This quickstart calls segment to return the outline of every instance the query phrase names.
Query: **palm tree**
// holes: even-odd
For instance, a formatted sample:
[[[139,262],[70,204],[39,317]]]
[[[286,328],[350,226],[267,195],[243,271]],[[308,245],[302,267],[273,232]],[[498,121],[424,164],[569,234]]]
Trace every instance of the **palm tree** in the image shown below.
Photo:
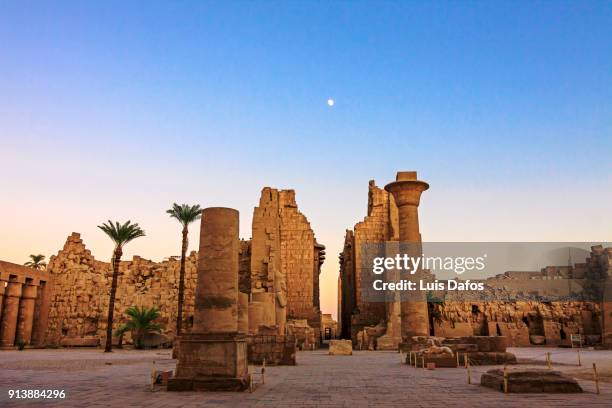
[[[171,217],[176,219],[182,224],[182,243],[180,269],[178,299],[178,306],[176,328],[176,336],[180,335],[182,327],[182,317],[184,298],[185,263],[188,244],[188,225],[201,217],[201,209],[199,205],[195,205],[191,206],[186,204],[179,205],[174,203],[171,209],[166,211]]]
[[[110,219],[107,223],[97,226],[109,236],[115,245],[112,258],[112,269],[113,273],[112,282],[110,293],[106,339],[105,352],[112,352],[112,328],[114,311],[114,307],[119,270],[119,265],[123,252],[122,250],[124,245],[138,237],[145,236],[144,232],[137,223],[132,224],[129,220],[124,224],[117,222],[113,223]]]
[[[135,348],[140,349],[144,346],[143,342],[145,335],[154,332],[160,333],[162,326],[152,322],[160,316],[160,310],[154,307],[149,309],[145,307],[140,308],[136,306],[128,308],[125,313],[131,318],[128,322],[118,329],[115,334],[117,336],[121,336],[128,331],[132,331],[132,336]]]
[[[31,260],[25,263],[24,262],[24,266],[32,268],[38,270],[43,270],[47,267],[47,263],[43,261],[46,259],[45,255],[40,254],[36,255],[32,254],[29,256]]]

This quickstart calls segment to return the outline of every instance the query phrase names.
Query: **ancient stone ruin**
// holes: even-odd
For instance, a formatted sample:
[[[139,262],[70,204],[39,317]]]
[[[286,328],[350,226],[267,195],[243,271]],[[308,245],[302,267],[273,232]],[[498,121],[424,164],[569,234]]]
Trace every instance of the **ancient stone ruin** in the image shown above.
[[[352,355],[352,342],[349,340],[343,340],[340,339],[336,340],[331,340],[329,343],[329,355]]]
[[[254,361],[266,360],[268,364],[295,364],[295,348],[316,348],[321,341],[322,323],[319,302],[319,276],[325,256],[325,247],[317,242],[307,219],[298,209],[294,190],[279,190],[267,187],[262,190],[259,206],[254,209],[252,239],[238,241],[238,294],[241,332],[248,332],[247,348]],[[58,253],[50,258],[47,270],[39,271],[6,262],[0,262],[0,310],[2,321],[0,328],[1,346],[12,348],[20,338],[34,346],[98,346],[105,341],[106,320],[108,297],[112,274],[110,263],[97,260],[86,247],[78,233],[72,233]],[[161,335],[153,336],[144,343],[150,346],[171,345],[175,334],[180,258],[173,255],[158,263],[135,255],[132,260],[121,261],[116,303],[114,329],[125,323],[125,310],[132,306],[157,307],[162,314],[157,321],[164,327]],[[195,328],[195,298],[199,264],[198,252],[192,251],[186,259],[184,316],[183,327],[186,333]],[[132,342],[129,332],[124,338],[113,338],[114,344]]]
[[[417,248],[422,243],[417,214],[421,195],[429,187],[412,172],[399,172],[396,180],[382,189],[369,182],[367,216],[346,233],[340,260],[337,325],[328,317],[322,318],[319,302],[319,276],[325,256],[325,247],[317,242],[307,219],[298,209],[294,190],[263,189],[252,219],[252,238],[238,241],[238,331],[248,333],[246,342],[249,360],[271,364],[295,364],[295,349],[310,349],[318,347],[323,337],[350,339],[356,349],[396,350],[416,337],[464,338],[475,337],[504,337],[507,346],[568,345],[573,334],[580,334],[587,345],[612,347],[612,303],[574,300],[542,301],[535,298],[514,299],[524,292],[545,295],[547,290],[561,288],[569,278],[588,289],[590,278],[599,277],[606,299],[612,296],[611,280],[600,280],[612,276],[612,248],[594,246],[585,262],[566,266],[550,266],[538,271],[506,272],[485,280],[486,288],[495,300],[465,300],[442,294],[445,302],[434,302],[423,299],[407,302],[395,294],[381,302],[368,301],[360,292],[368,271],[364,269],[362,247],[366,243],[408,242]],[[47,270],[40,271],[0,261],[0,347],[11,348],[22,342],[32,346],[97,346],[105,340],[106,318],[112,265],[94,258],[77,233],[72,233],[58,253],[50,258]],[[162,334],[147,341],[148,346],[172,345],[174,335],[180,261],[175,255],[156,262],[136,256],[120,263],[120,276],[115,307],[115,329],[124,323],[124,311],[131,306],[158,307],[162,313],[158,321],[164,328]],[[198,253],[194,251],[186,259],[184,327],[187,333],[195,327],[195,298],[198,273]],[[124,338],[113,338],[115,344],[132,342],[129,332]],[[430,277],[428,270],[418,270],[419,276]]]
[[[35,270],[11,263],[0,261],[0,348],[13,348],[16,343],[21,342],[30,345],[40,346],[44,343],[49,311],[49,303],[51,295],[49,274],[45,271]]]
[[[318,347],[321,336],[321,314],[319,302],[319,276],[325,253],[325,247],[317,243],[306,217],[298,210],[293,190],[278,190],[265,187],[262,192],[259,206],[255,208],[253,216],[253,235],[251,241],[243,243],[243,253],[248,253],[249,262],[245,258],[241,272],[243,277],[241,289],[250,296],[249,309],[249,347],[253,356],[260,356],[253,361],[258,361],[267,354],[268,363],[295,361],[289,354],[290,348],[283,343],[297,343],[299,348],[307,348]]]
[[[202,211],[201,223],[198,273],[193,326],[191,331],[178,339],[178,361],[175,376],[168,381],[168,391],[188,391],[192,390],[217,391],[243,391],[249,386],[246,337],[248,325],[239,324],[240,319],[247,317],[239,312],[240,306],[238,282],[239,258],[239,211],[227,208],[207,208]]]
[[[417,180],[415,172],[399,172],[396,181],[381,189],[373,181],[369,182],[367,216],[352,229],[346,231],[343,250],[340,254],[340,266],[338,294],[338,324],[341,338],[351,339],[356,349],[385,350],[394,349],[414,336],[433,336],[444,338],[479,336],[503,336],[508,346],[553,345],[570,345],[571,334],[580,334],[586,344],[612,347],[612,303],[607,301],[612,294],[612,248],[594,246],[585,262],[569,266],[550,266],[538,271],[508,272],[486,279],[484,283],[488,295],[485,301],[470,295],[470,301],[444,293],[433,293],[447,300],[443,302],[425,301],[406,302],[396,294],[382,302],[371,301],[362,293],[363,283],[371,272],[364,264],[363,244],[398,242],[408,242],[411,248],[418,248],[421,238],[418,222],[418,207],[421,193],[428,188],[427,184]],[[604,302],[563,300],[549,302],[537,300],[568,286],[567,282],[569,278],[581,288],[588,288],[590,279],[605,291]],[[425,269],[418,272],[425,279],[434,279]]]

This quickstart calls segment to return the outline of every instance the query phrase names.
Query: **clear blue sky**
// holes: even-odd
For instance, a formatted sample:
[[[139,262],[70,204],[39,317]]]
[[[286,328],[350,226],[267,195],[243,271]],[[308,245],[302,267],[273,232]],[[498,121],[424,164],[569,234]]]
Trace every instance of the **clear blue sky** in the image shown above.
[[[130,246],[133,252],[156,259],[178,252],[178,228],[162,212],[172,201],[231,206],[242,211],[242,236],[249,237],[251,213],[263,185],[297,189],[298,204],[309,218],[318,237],[330,249],[324,277],[333,286],[343,232],[365,215],[368,179],[375,178],[380,186],[393,179],[396,170],[415,170],[433,186],[422,201],[422,232],[425,240],[611,240],[612,158],[612,2],[487,2],[42,2],[0,1],[0,138],[2,190],[0,225],[1,258],[22,263],[30,252],[54,253],[72,230],[80,231],[96,256],[105,260],[111,246],[94,226],[110,217],[141,222],[149,236]],[[325,102],[331,96],[337,103],[331,109]]]

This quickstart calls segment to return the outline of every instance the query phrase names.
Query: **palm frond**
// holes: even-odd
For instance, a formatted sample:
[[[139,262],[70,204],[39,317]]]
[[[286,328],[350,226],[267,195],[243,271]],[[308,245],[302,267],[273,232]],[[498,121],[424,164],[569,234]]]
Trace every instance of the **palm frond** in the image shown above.
[[[171,217],[176,219],[184,226],[186,226],[200,218],[202,209],[199,205],[195,205],[181,204],[173,203],[172,208],[166,211]]]
[[[39,269],[43,269],[45,268],[47,264],[44,260],[46,258],[45,255],[40,254],[34,255],[36,254],[32,254],[28,256],[31,260],[25,263],[24,262],[24,266],[39,270]]]
[[[164,328],[161,325],[153,322],[160,316],[160,310],[154,307],[152,308],[133,306],[126,309],[125,314],[131,318],[116,331],[116,337],[129,331],[142,333],[159,332]]]
[[[123,224],[117,222],[113,223],[110,219],[108,222],[98,226],[101,230],[107,234],[111,239],[115,243],[116,247],[121,247],[131,241],[139,237],[145,236],[145,232],[140,227],[137,223],[132,223],[129,220]]]

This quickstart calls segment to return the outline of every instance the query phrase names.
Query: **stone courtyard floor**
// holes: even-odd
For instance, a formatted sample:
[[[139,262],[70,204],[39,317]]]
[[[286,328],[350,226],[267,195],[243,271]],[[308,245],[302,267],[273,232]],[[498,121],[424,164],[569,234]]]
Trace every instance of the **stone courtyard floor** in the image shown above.
[[[612,351],[599,351],[585,350],[581,351],[582,367],[577,366],[576,350],[549,348],[510,348],[526,366],[545,367],[545,352],[551,352],[554,368],[576,376],[585,392],[581,394],[505,394],[479,386],[480,374],[493,366],[472,368],[472,385],[467,385],[467,372],[463,368],[427,370],[413,368],[399,363],[400,358],[398,353],[357,351],[353,356],[327,356],[327,350],[298,352],[298,366],[267,367],[265,382],[252,393],[169,393],[159,387],[152,393],[148,384],[152,361],[161,369],[173,369],[175,365],[169,350],[118,350],[109,355],[93,349],[0,351],[0,407],[36,407],[40,406],[75,407],[233,407],[362,407],[366,406],[387,407],[445,407],[460,406],[479,407],[528,406],[545,407],[612,407]],[[56,389],[65,391],[67,397],[62,400],[22,400],[8,399],[8,389]],[[595,386],[592,379],[592,362],[596,362],[604,377],[600,395],[595,394]]]

